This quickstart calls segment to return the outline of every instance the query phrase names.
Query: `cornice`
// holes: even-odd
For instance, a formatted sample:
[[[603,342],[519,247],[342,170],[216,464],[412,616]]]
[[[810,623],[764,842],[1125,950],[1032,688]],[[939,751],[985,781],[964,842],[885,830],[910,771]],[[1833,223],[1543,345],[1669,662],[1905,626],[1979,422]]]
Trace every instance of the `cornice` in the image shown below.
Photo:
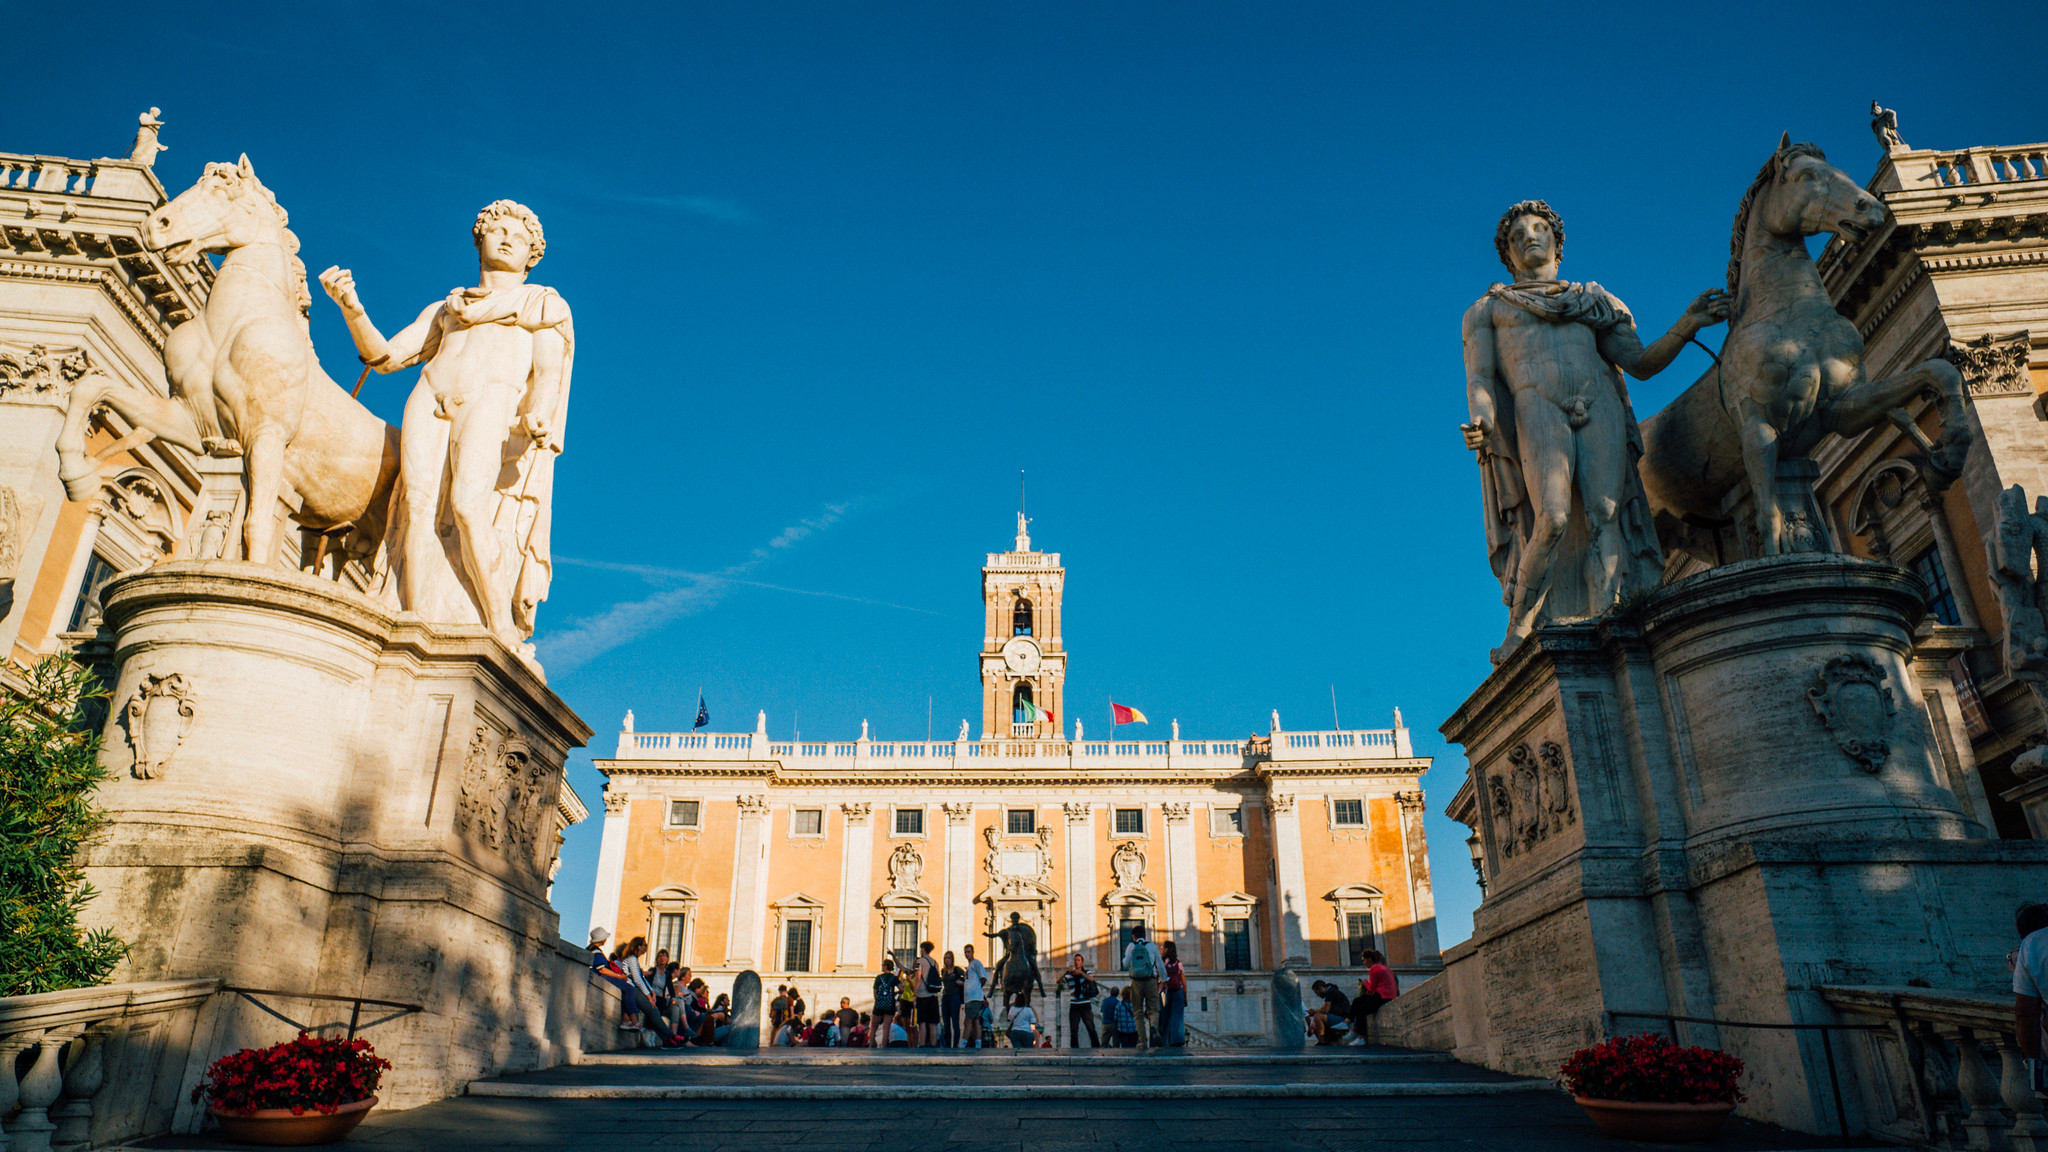
[[[842,788],[907,787],[921,788],[1002,787],[1075,788],[1126,787],[1160,788],[1193,787],[1265,788],[1269,781],[1368,776],[1416,776],[1428,771],[1432,761],[1427,757],[1272,766],[1264,761],[1252,769],[1186,769],[1167,772],[1079,772],[1066,769],[1012,769],[972,772],[873,770],[862,772],[810,772],[784,769],[774,761],[695,762],[601,759],[592,762],[597,771],[609,778],[718,779],[766,781],[770,788]]]
[[[96,266],[79,266],[46,261],[0,260],[0,279],[35,280],[97,285],[148,344],[159,353],[163,351],[167,321],[147,312],[131,296],[124,282],[109,274],[109,269]]]

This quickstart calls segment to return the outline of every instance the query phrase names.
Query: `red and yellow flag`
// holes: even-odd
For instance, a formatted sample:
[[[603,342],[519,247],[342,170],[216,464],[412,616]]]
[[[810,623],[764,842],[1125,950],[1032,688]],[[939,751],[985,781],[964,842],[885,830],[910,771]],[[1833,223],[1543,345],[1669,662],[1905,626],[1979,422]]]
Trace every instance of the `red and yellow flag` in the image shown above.
[[[1132,707],[1116,703],[1112,701],[1113,725],[1133,724],[1148,724],[1149,722],[1142,711]]]

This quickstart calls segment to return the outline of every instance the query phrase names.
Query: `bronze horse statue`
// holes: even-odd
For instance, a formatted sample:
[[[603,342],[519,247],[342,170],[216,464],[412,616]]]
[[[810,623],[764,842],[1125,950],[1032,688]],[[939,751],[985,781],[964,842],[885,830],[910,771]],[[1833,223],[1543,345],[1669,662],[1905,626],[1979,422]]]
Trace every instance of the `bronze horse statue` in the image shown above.
[[[1724,496],[1746,478],[1755,506],[1755,524],[1762,555],[1825,549],[1819,525],[1804,524],[1778,487],[1779,463],[1807,456],[1828,432],[1851,438],[1891,419],[1921,450],[1914,460],[1931,491],[1942,491],[1959,476],[1972,438],[1960,373],[1947,360],[1930,360],[1894,376],[1870,381],[1863,372],[1864,344],[1856,325],[1835,311],[1804,238],[1825,231],[1854,243],[1867,239],[1888,220],[1888,209],[1808,143],[1792,143],[1787,133],[1739,203],[1733,226],[1727,284],[1732,310],[1719,363],[1667,407],[1641,424],[1646,449],[1640,472],[1653,510],[1667,516],[1719,518]],[[1931,442],[1903,406],[1930,392],[1940,403],[1941,429]]]
[[[98,491],[102,461],[120,448],[157,437],[197,455],[243,458],[247,501],[244,522],[245,558],[260,564],[279,562],[277,504],[286,483],[302,501],[294,519],[321,533],[353,525],[360,535],[351,552],[373,552],[382,534],[397,473],[398,430],[372,414],[321,369],[307,330],[310,294],[286,213],[256,177],[246,155],[237,164],[209,163],[196,184],[152,213],[143,230],[143,242],[176,263],[213,250],[226,252],[201,316],[174,329],[165,340],[165,365],[171,393],[169,399],[94,374],[74,386],[57,444],[60,476],[72,501],[89,499]],[[86,435],[91,415],[104,404],[137,429],[95,458],[87,455]]]

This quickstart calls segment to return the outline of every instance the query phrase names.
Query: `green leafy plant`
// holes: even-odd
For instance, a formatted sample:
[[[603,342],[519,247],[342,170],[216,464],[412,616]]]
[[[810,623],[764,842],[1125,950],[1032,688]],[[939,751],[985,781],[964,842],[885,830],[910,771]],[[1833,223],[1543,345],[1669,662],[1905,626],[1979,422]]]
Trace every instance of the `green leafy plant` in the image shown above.
[[[49,657],[25,671],[22,689],[0,700],[0,997],[96,985],[106,981],[127,948],[108,930],[80,931],[79,912],[97,895],[84,878],[80,849],[102,828],[105,814],[92,803],[95,790],[110,775],[97,761],[99,739],[91,720],[105,694],[88,671],[66,657]]]

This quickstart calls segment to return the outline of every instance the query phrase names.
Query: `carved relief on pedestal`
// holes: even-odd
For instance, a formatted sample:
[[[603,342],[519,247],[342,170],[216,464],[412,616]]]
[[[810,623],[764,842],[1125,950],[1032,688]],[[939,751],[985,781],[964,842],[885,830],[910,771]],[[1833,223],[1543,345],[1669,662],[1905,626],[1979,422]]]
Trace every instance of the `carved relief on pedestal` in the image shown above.
[[[1545,741],[1537,748],[1540,771],[1544,834],[1559,832],[1577,820],[1563,747],[1555,741]]]
[[[1853,654],[1832,659],[1815,675],[1814,684],[1805,693],[1822,723],[1833,735],[1839,747],[1865,771],[1874,774],[1880,770],[1889,752],[1889,738],[1897,709],[1881,668],[1869,656]]]
[[[1504,776],[1500,774],[1490,774],[1484,778],[1490,818],[1494,826],[1496,843],[1503,857],[1512,857],[1516,854],[1517,843],[1514,832],[1512,799]]]
[[[1486,800],[1496,832],[1496,842],[1504,858],[1529,849],[1576,822],[1576,810],[1563,746],[1548,739],[1535,746],[1526,741],[1508,750],[1506,770],[1486,776]],[[1417,793],[1411,804],[1420,808],[1421,796]],[[1411,802],[1402,796],[1404,807]]]
[[[135,753],[133,773],[139,779],[156,779],[166,774],[173,758],[196,720],[196,695],[190,680],[181,673],[145,675],[125,709],[129,737]]]
[[[454,818],[454,829],[457,834],[472,835],[489,847],[497,848],[499,840],[498,824],[492,817],[491,753],[495,740],[492,729],[479,723],[474,729],[466,751],[458,786],[458,795]]]
[[[533,755],[528,741],[515,734],[500,738],[491,725],[477,724],[467,747],[458,788],[453,830],[515,861],[529,864],[539,873],[548,867],[544,854],[551,850],[543,831],[546,816],[557,804],[561,772]],[[605,792],[606,813],[624,810],[625,795]]]

